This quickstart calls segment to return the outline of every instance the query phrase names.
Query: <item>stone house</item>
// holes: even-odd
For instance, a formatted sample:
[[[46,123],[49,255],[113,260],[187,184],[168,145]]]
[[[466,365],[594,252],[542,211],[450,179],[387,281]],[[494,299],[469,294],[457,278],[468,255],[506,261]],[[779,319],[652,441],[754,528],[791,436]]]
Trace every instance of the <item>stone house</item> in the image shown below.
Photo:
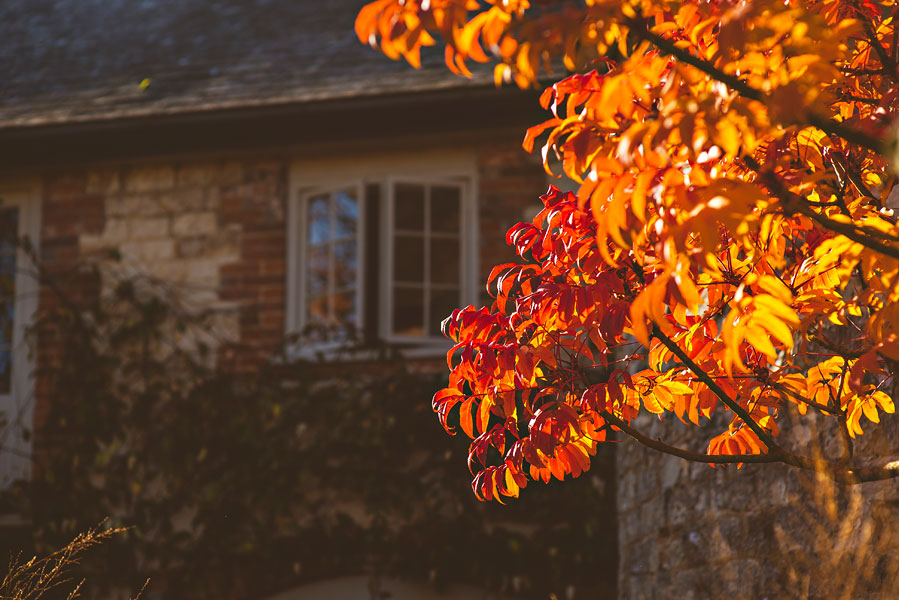
[[[52,399],[43,372],[58,356],[55,338],[40,333],[32,353],[25,335],[32,318],[60,300],[37,278],[62,279],[81,296],[96,297],[123,277],[138,274],[172,285],[191,306],[215,311],[215,359],[243,368],[283,347],[296,333],[308,332],[292,353],[327,352],[353,332],[367,345],[395,344],[413,359],[430,361],[447,350],[438,322],[454,307],[477,302],[491,266],[506,259],[505,231],[535,206],[548,181],[538,159],[520,149],[524,127],[542,118],[536,92],[495,88],[489,69],[468,80],[451,76],[438,52],[417,72],[358,43],[352,23],[364,1],[300,2],[289,0],[83,0],[11,1],[0,6],[3,91],[0,95],[0,206],[3,312],[10,317],[0,330],[0,412],[5,422],[0,454],[0,492],[29,474]],[[0,515],[0,551],[19,524],[12,515]],[[100,266],[99,276],[79,270],[86,261]],[[22,236],[28,238],[34,254],[11,243]]]
[[[103,277],[138,272],[172,283],[198,306],[219,308],[220,359],[248,364],[234,352],[269,352],[303,330],[316,350],[326,350],[355,329],[367,343],[388,342],[402,346],[410,356],[428,359],[446,347],[437,330],[439,318],[453,306],[477,303],[490,266],[506,260],[505,230],[532,210],[548,182],[538,160],[519,148],[524,127],[544,119],[533,92],[494,88],[489,72],[467,80],[448,75],[439,55],[415,72],[360,45],[351,32],[354,16],[365,0],[310,2],[278,0],[8,0],[0,6],[0,52],[3,90],[0,94],[0,220],[0,280],[6,320],[0,330],[0,410],[8,421],[0,461],[0,488],[27,474],[32,440],[21,432],[40,428],[48,399],[37,371],[55,355],[52,340],[38,340],[37,352],[30,355],[24,338],[29,316],[56,300],[29,272],[30,256],[11,247],[9,236],[28,236],[48,273],[66,275],[85,258],[119,255]],[[816,597],[815,584],[783,556],[813,543],[803,539],[803,480],[795,471],[773,467],[714,470],[629,446],[617,452],[619,587],[621,598]],[[862,506],[896,512],[896,482],[866,487]],[[84,294],[94,294],[111,280],[85,281]]]
[[[116,252],[115,270],[143,273],[180,287],[193,304],[221,308],[220,339],[265,352],[280,346],[291,333],[315,331],[302,348],[326,349],[354,330],[369,342],[384,341],[403,345],[411,355],[432,356],[446,346],[438,332],[439,320],[453,307],[476,302],[488,269],[505,254],[503,234],[545,189],[546,178],[539,164],[519,148],[523,128],[540,116],[534,93],[495,89],[487,72],[468,81],[448,74],[437,56],[417,73],[359,44],[351,29],[362,0],[320,3],[255,1],[54,2],[9,2],[2,8],[4,91],[0,100],[0,187],[7,235],[29,235],[46,271],[63,273],[81,260]],[[5,413],[39,425],[44,411],[41,383],[28,375],[52,356],[52,349],[39,341],[36,355],[29,358],[23,334],[29,315],[53,299],[20,268],[4,301],[13,320],[0,343],[5,372],[0,405]],[[4,481],[22,473],[27,463],[7,453],[2,469]],[[4,442],[26,452],[28,441]],[[19,254],[20,267],[31,259]]]

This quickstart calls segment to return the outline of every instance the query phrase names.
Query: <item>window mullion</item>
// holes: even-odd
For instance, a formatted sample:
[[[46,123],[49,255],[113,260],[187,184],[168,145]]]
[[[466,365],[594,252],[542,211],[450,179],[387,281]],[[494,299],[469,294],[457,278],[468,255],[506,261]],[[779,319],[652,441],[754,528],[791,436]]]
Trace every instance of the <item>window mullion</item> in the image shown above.
[[[381,313],[382,329],[388,337],[394,335],[395,330],[393,305],[396,301],[393,288],[395,274],[394,259],[396,240],[395,241],[394,215],[396,208],[396,184],[393,180],[389,180],[386,186],[386,193],[382,204],[381,229],[383,236],[381,248],[385,270],[384,283],[382,287],[383,291],[381,297]]]
[[[460,306],[464,306],[468,303],[466,296],[468,265],[467,256],[469,252],[475,251],[477,246],[469,243],[468,235],[470,235],[467,218],[468,218],[468,204],[466,201],[467,186],[459,185],[458,188],[459,216],[457,238],[459,241],[459,252],[458,256],[459,264],[459,271],[457,275],[459,288],[459,298]]]
[[[355,332],[358,338],[364,339],[365,326],[364,322],[365,308],[364,289],[366,285],[365,276],[366,269],[364,247],[367,215],[366,196],[364,182],[356,183],[355,189],[357,212],[357,218],[355,227],[356,271],[354,296],[355,300]]]
[[[432,252],[430,235],[431,229],[431,185],[424,185],[424,227],[423,236],[425,249],[424,254],[423,308],[423,316],[424,320],[422,332],[423,336],[427,336],[429,331],[430,315],[430,292],[431,270],[431,252]]]
[[[329,193],[329,216],[328,247],[328,267],[327,290],[328,318],[332,325],[335,321],[335,304],[336,270],[335,245],[334,239],[336,238],[336,196],[334,192]]]

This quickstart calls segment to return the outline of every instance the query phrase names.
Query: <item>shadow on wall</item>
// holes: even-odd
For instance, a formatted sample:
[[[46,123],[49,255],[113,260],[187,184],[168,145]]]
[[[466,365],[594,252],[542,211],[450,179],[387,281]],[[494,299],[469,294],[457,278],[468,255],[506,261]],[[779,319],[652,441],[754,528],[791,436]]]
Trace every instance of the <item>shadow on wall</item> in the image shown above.
[[[428,401],[446,378],[395,357],[372,363],[333,361],[290,361],[280,355],[246,370],[224,368],[207,357],[221,347],[213,332],[220,312],[198,310],[180,301],[179,291],[155,280],[127,278],[102,289],[86,308],[73,297],[41,315],[33,331],[55,341],[54,360],[41,365],[48,411],[37,445],[40,469],[9,493],[9,507],[29,515],[36,553],[48,555],[99,522],[124,531],[95,549],[73,571],[73,578],[86,577],[85,598],[123,597],[116,590],[135,590],[150,577],[145,598],[257,600],[290,588],[302,598],[373,598],[365,575],[378,576],[393,598],[483,598],[509,596],[520,598],[615,598],[616,547],[613,452],[599,451],[591,473],[576,481],[532,485],[519,501],[503,506],[475,501],[464,460],[469,441],[444,434]]]
[[[839,486],[825,477],[781,465],[746,465],[741,469],[714,468],[649,451],[625,442],[617,451],[620,568],[619,575],[620,597],[630,600],[669,598],[702,600],[720,598],[740,599],[791,598],[802,600],[889,600],[899,597],[899,481],[870,482],[852,487]],[[809,454],[831,456],[841,450],[824,442],[832,439],[828,421],[810,415],[800,422],[795,415],[783,414],[782,440],[795,448],[806,448]],[[858,455],[890,455],[899,445],[899,419],[888,418],[856,441]],[[664,422],[647,419],[643,426],[650,435],[685,445],[695,440],[696,428],[684,426],[674,418]]]

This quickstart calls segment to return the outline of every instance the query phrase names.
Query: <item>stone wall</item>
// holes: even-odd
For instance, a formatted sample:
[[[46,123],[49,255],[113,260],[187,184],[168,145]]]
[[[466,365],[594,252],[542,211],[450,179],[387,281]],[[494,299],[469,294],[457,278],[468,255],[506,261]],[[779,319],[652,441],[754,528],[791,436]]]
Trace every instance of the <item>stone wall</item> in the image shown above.
[[[896,598],[899,582],[899,481],[870,483],[843,489],[813,474],[782,465],[746,465],[741,468],[713,468],[649,450],[626,440],[617,451],[619,534],[619,596],[630,600],[664,598],[703,599],[727,598],[766,599]],[[701,449],[713,433],[682,424],[673,415],[665,422],[644,414],[636,425],[651,437],[694,450]],[[827,456],[839,451],[823,439],[833,439],[814,418],[803,422],[786,414],[782,439],[790,448],[820,449]],[[895,458],[899,439],[899,419],[885,414],[884,425],[866,427],[868,437],[856,446],[857,457],[871,453]]]
[[[871,483],[852,490],[837,490],[796,469],[771,465],[718,469],[665,456],[626,441],[616,449],[617,493],[619,520],[619,596],[625,598],[890,598],[899,587],[899,518],[899,482]],[[184,160],[49,171],[42,176],[41,254],[46,275],[59,282],[70,300],[87,301],[107,290],[121,277],[139,274],[175,287],[190,304],[219,312],[214,338],[222,343],[219,358],[244,367],[278,346],[284,332],[287,160],[244,157],[218,160]],[[515,258],[505,242],[505,231],[517,221],[533,217],[548,183],[537,158],[521,151],[515,138],[481,147],[478,153],[479,197],[479,289],[493,265]],[[710,435],[671,418],[662,424],[652,416],[638,423],[650,435],[695,449],[702,448]],[[889,417],[885,433],[866,436],[858,451],[887,455],[899,446],[897,419]],[[37,361],[39,367],[55,360],[54,331],[41,331]],[[818,437],[813,427],[788,427],[795,443],[807,447]],[[38,378],[37,429],[46,413],[47,389]],[[45,310],[61,300],[54,290],[42,288],[39,306]],[[98,272],[79,268],[87,260],[100,266]]]
[[[41,217],[40,238],[41,278],[53,284],[41,286],[38,301],[39,311],[52,311],[62,302],[71,302],[80,305],[88,304],[99,295],[100,283],[95,273],[81,268],[82,260],[80,237],[97,235],[105,228],[105,214],[103,197],[95,193],[88,194],[85,173],[60,172],[47,175],[41,180]],[[50,382],[40,374],[42,370],[60,361],[59,331],[54,328],[40,327],[37,332],[35,359],[37,370],[33,419],[38,449],[45,445],[44,431],[49,409]]]
[[[223,341],[274,348],[283,335],[286,175],[285,161],[229,160],[216,162],[198,161],[91,169],[59,178],[68,186],[61,195],[54,179],[45,187],[43,241],[45,259],[51,263],[89,261],[101,266],[104,288],[127,276],[143,276],[172,285],[187,304],[223,312],[216,331]]]
[[[241,183],[244,165],[239,162],[213,164],[196,163],[114,167],[86,171],[85,194],[101,199],[105,225],[97,232],[80,236],[78,241],[81,255],[104,265],[105,285],[113,283],[116,276],[143,275],[169,283],[180,290],[188,301],[201,305],[211,305],[217,302],[220,283],[220,266],[237,260],[240,250],[241,227],[226,224],[221,217],[223,191]]]
[[[213,335],[202,342],[218,349],[217,359],[246,369],[280,347],[284,334],[286,267],[286,212],[289,160],[282,156],[267,158],[237,156],[231,158],[164,160],[94,166],[59,168],[45,171],[39,179],[42,192],[41,252],[44,272],[69,297],[83,303],[108,291],[121,279],[141,277],[152,283],[168,286],[190,308],[215,311]],[[548,182],[537,157],[524,153],[516,134],[479,147],[477,155],[479,187],[479,271],[476,284],[480,290],[493,265],[514,259],[504,234],[516,221],[533,216]],[[39,368],[55,361],[54,332],[42,332],[37,360]],[[38,378],[38,425],[44,419],[46,387]],[[46,287],[41,290],[40,308],[50,309],[59,299]],[[99,267],[96,271],[84,268],[87,263]]]
[[[39,311],[49,311],[61,301],[87,307],[125,278],[167,292],[185,311],[206,311],[211,328],[196,339],[197,331],[172,332],[173,341],[187,347],[200,342],[213,350],[233,354],[235,347],[264,345],[270,351],[283,331],[284,224],[283,213],[287,172],[283,163],[246,160],[193,160],[61,169],[47,172],[40,178],[42,209],[40,249],[44,283],[40,293]],[[41,327],[38,339],[35,426],[39,433],[45,421],[49,402],[47,380],[39,374],[58,360],[57,331]],[[246,325],[261,320],[269,327],[265,336]],[[260,244],[265,250],[266,261],[261,259]],[[246,276],[234,276],[242,268]]]

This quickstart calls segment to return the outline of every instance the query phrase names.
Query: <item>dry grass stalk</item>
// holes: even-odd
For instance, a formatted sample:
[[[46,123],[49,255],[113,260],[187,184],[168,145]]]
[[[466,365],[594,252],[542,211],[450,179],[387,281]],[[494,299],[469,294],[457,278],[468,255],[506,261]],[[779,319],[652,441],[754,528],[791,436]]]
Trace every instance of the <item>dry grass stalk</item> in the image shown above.
[[[64,547],[45,557],[35,557],[23,562],[21,556],[13,557],[8,570],[0,582],[0,600],[36,600],[43,597],[49,592],[70,584],[73,586],[66,596],[67,600],[72,600],[80,595],[84,580],[76,581],[71,576],[72,569],[79,564],[81,555],[90,548],[102,543],[114,535],[121,533],[125,529],[107,529],[93,528],[79,535]],[[132,600],[138,600],[147,585],[147,581]]]

